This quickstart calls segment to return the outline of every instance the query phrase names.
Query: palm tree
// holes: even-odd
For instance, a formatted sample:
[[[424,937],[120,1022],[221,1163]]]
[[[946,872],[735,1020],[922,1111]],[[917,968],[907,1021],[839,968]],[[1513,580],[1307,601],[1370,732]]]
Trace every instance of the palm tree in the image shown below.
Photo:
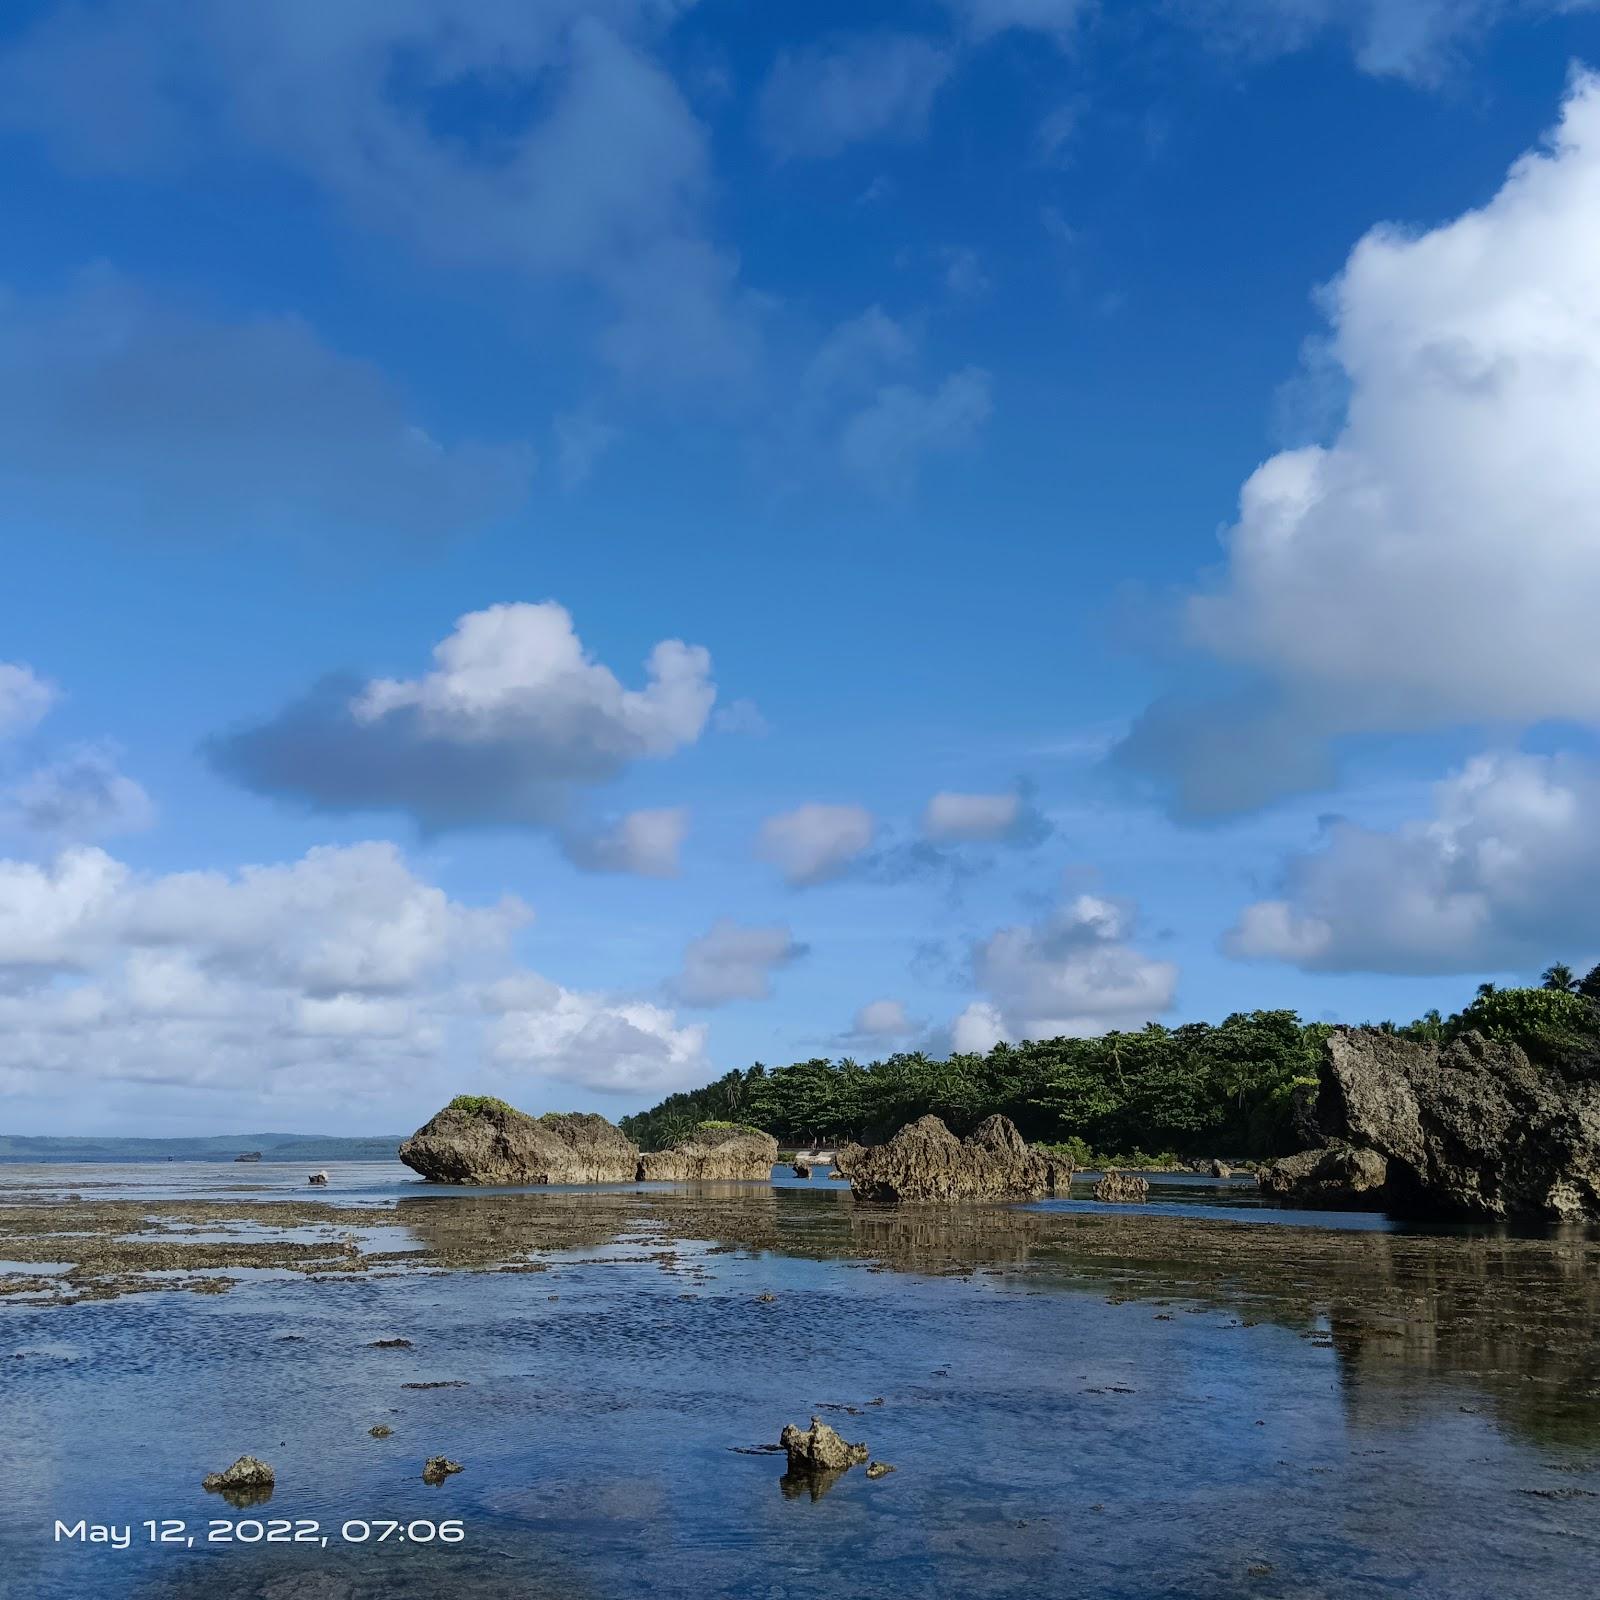
[[[1497,986],[1492,982],[1482,982],[1477,987],[1477,997],[1482,998],[1495,994]]]
[[[1543,971],[1541,982],[1543,989],[1568,993],[1578,992],[1579,981],[1571,968],[1564,963],[1557,962]]]
[[[1600,1002],[1600,964],[1596,964],[1586,975],[1578,985],[1578,993],[1593,1001]]]

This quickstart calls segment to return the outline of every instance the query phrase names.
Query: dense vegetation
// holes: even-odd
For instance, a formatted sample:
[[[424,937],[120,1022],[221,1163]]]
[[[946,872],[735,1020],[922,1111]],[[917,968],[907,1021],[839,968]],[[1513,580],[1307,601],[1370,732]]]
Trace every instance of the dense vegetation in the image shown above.
[[[770,1069],[760,1063],[728,1073],[700,1090],[672,1095],[651,1110],[622,1119],[623,1128],[643,1149],[669,1148],[706,1120],[738,1120],[770,1132],[786,1145],[882,1139],[913,1118],[932,1113],[963,1134],[995,1111],[1010,1117],[1027,1138],[1066,1147],[1083,1163],[1106,1156],[1133,1161],[1144,1155],[1270,1157],[1297,1148],[1290,1116],[1295,1087],[1313,1081],[1327,1023],[1305,1023],[1291,1010],[1233,1013],[1219,1024],[1150,1025],[1139,1031],[998,1045],[986,1054],[955,1054],[940,1060],[912,1051],[869,1063],[818,1058]],[[1447,1019],[1435,1010],[1408,1024],[1378,1023],[1378,1029],[1416,1039],[1448,1041],[1470,1030],[1519,1043],[1537,1058],[1581,1063],[1600,1059],[1600,967],[1579,983],[1565,966],[1548,970],[1544,987],[1501,989],[1485,983],[1471,1004]]]

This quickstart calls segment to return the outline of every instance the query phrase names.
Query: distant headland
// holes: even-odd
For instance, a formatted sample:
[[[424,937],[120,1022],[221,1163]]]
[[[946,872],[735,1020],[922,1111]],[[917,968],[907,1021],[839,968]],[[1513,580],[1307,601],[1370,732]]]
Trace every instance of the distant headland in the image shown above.
[[[189,1137],[33,1136],[0,1135],[0,1162],[47,1163],[123,1162],[178,1160],[207,1161],[231,1160],[243,1154],[259,1153],[261,1162],[309,1162],[315,1164],[345,1160],[394,1160],[402,1135],[349,1137],[254,1132],[250,1133]]]

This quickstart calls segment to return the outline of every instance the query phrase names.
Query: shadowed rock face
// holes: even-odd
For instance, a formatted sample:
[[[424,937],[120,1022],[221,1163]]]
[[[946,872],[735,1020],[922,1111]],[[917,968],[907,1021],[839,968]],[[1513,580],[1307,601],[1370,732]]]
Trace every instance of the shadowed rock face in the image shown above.
[[[637,1177],[643,1181],[770,1181],[779,1150],[775,1137],[743,1124],[701,1124],[690,1137],[671,1150],[644,1153],[637,1162]]]
[[[1071,1182],[1072,1164],[1025,1143],[1010,1120],[998,1115],[987,1118],[966,1140],[958,1140],[938,1117],[926,1116],[905,1127],[884,1145],[870,1148],[851,1146],[838,1152],[841,1169],[847,1171],[856,1199],[879,1201],[1022,1198],[1067,1191]]]
[[[1443,1048],[1368,1030],[1337,1030],[1326,1042],[1315,1115],[1322,1147],[1277,1163],[1260,1178],[1265,1194],[1300,1205],[1386,1209],[1414,1215],[1575,1219],[1600,1217],[1600,1083],[1572,1081],[1554,1067],[1535,1066],[1519,1047],[1470,1033]]]
[[[432,1181],[471,1185],[575,1184],[633,1181],[638,1163],[638,1149],[611,1123],[597,1114],[578,1113],[534,1118],[507,1106],[488,1103],[472,1109],[445,1107],[399,1147],[399,1160]]]

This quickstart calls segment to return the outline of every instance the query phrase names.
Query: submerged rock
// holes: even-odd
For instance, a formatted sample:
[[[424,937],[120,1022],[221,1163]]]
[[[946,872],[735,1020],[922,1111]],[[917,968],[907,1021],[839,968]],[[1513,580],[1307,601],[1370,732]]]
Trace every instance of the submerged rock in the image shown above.
[[[1567,1219],[1600,1218],[1600,1083],[1586,1077],[1567,1078],[1557,1065],[1535,1065],[1520,1047],[1471,1032],[1443,1047],[1366,1029],[1338,1029],[1326,1039],[1315,1103],[1316,1148],[1276,1163],[1259,1178],[1264,1194],[1297,1205],[1382,1209],[1421,1216]]]
[[[813,1415],[809,1430],[801,1430],[792,1424],[786,1425],[781,1432],[779,1443],[787,1454],[789,1474],[794,1475],[841,1472],[854,1465],[866,1462],[870,1453],[865,1443],[848,1443],[831,1427]]]
[[[637,1160],[637,1179],[649,1181],[770,1181],[778,1154],[777,1139],[746,1124],[707,1122],[700,1124],[688,1138],[669,1151],[645,1152]]]
[[[968,1139],[958,1140],[938,1117],[926,1116],[906,1126],[884,1145],[868,1148],[845,1146],[838,1153],[840,1168],[847,1173],[856,1199],[880,1201],[1030,1198],[1070,1188],[1072,1163],[1026,1143],[1010,1120],[997,1115],[985,1119]]]
[[[593,1113],[549,1114],[534,1118],[490,1097],[459,1097],[399,1146],[399,1160],[432,1181],[470,1185],[524,1185],[626,1182],[634,1179],[638,1161],[637,1147],[607,1119]]]
[[[812,1166],[808,1163],[796,1160],[793,1164],[791,1169],[793,1174],[796,1178],[809,1179],[812,1174]]]
[[[1135,1173],[1113,1170],[1105,1173],[1094,1188],[1094,1198],[1098,1201],[1108,1203],[1142,1203],[1148,1199],[1150,1187],[1147,1179]]]
[[[895,1466],[888,1463],[874,1460],[866,1466],[866,1476],[870,1479],[877,1479],[889,1475],[897,1470]]]
[[[275,1473],[271,1466],[253,1456],[242,1456],[221,1472],[207,1475],[202,1481],[202,1488],[209,1492],[223,1493],[269,1489],[275,1485]]]
[[[387,1425],[379,1423],[368,1430],[371,1437],[380,1439],[389,1437],[392,1433],[392,1429]]]
[[[424,1481],[434,1485],[442,1484],[448,1476],[464,1471],[463,1464],[451,1460],[441,1455],[428,1459],[425,1463],[422,1474]]]

